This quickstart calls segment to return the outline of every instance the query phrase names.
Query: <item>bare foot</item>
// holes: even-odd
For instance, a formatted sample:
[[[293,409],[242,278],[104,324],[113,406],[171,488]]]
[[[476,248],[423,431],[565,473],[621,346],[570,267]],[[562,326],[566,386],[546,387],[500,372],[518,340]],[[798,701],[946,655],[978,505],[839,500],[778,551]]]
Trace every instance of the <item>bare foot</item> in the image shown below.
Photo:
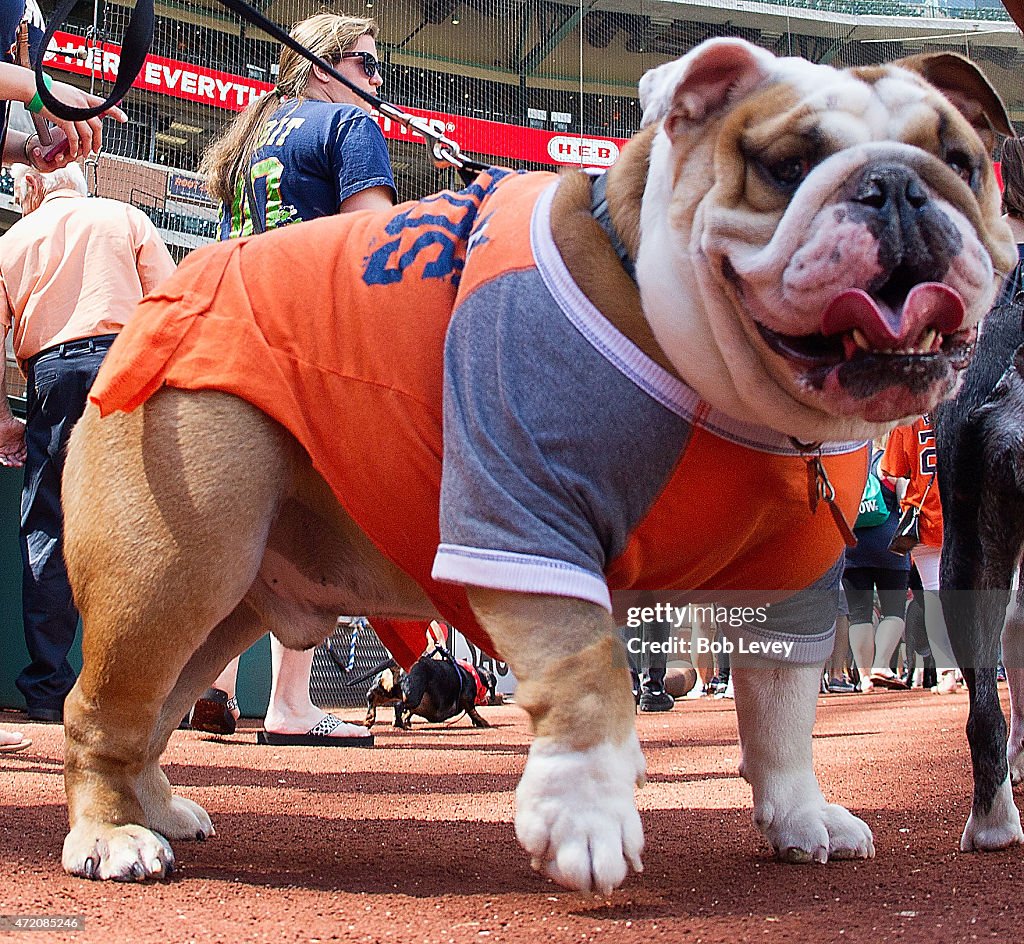
[[[366,726],[345,722],[315,707],[312,711],[299,715],[286,716],[269,710],[264,723],[265,731],[272,734],[293,735],[303,735],[311,732],[322,737],[340,738],[353,737],[366,738]]]
[[[19,731],[13,731],[4,729],[0,729],[0,752],[12,752],[22,750],[30,746],[32,743],[31,739],[27,738]]]

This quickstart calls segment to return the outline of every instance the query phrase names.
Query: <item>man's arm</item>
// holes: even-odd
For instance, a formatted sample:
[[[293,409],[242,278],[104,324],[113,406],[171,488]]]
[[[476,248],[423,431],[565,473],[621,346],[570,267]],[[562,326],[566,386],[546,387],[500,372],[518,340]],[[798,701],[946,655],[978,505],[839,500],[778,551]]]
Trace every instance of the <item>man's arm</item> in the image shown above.
[[[144,212],[129,205],[129,212],[135,239],[136,253],[136,265],[142,289],[144,295],[148,294],[175,271],[176,265],[154,224]]]
[[[13,415],[9,403],[6,382],[6,350],[5,346],[7,331],[5,327],[0,338],[0,398],[0,466],[14,468],[23,467],[27,455],[24,434],[25,429],[23,421]]]

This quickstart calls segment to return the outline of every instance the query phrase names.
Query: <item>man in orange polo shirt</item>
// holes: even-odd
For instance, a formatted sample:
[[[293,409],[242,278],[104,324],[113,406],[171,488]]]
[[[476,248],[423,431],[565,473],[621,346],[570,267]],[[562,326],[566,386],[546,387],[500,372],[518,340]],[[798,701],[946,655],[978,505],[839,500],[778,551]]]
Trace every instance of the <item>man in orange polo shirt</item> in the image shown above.
[[[0,340],[13,329],[13,350],[28,379],[26,423],[12,416],[6,394],[5,359],[0,359],[0,465],[25,468],[20,535],[23,564],[23,619],[30,662],[17,679],[32,721],[61,722],[64,699],[76,679],[67,659],[79,623],[62,556],[61,478],[68,436],[83,411],[89,390],[107,350],[143,296],[174,271],[174,262],[149,218],[135,207],[112,199],[89,199],[82,167],[73,163],[47,175],[21,164],[14,167],[15,193],[24,215],[0,240]]]

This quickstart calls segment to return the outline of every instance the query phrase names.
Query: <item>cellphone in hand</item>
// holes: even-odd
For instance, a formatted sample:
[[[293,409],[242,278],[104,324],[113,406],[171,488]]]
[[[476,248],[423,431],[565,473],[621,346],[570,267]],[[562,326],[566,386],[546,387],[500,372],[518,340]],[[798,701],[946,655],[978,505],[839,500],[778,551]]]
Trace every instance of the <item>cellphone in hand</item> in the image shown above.
[[[61,132],[52,132],[55,139],[51,145],[42,152],[42,157],[45,162],[49,163],[56,159],[59,155],[69,150],[69,142],[66,136]]]

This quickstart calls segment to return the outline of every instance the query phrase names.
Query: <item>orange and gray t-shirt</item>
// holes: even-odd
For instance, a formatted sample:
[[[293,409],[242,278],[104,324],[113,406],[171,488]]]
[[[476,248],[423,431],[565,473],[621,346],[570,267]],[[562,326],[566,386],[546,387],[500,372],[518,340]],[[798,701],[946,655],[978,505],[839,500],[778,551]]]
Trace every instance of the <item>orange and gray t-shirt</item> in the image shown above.
[[[640,351],[594,308],[576,287],[553,244],[548,224],[555,177],[491,170],[466,189],[400,205],[390,213],[344,214],[205,249],[190,256],[173,279],[147,300],[109,355],[91,395],[104,411],[135,408],[161,386],[220,389],[243,397],[291,430],[345,508],[385,555],[421,584],[442,615],[479,646],[494,651],[467,604],[465,585],[576,597],[606,607],[636,591],[673,591],[676,599],[771,601],[767,621],[741,629],[746,640],[789,641],[789,659],[816,662],[830,653],[843,546],[829,511],[809,507],[807,463],[784,436],[717,413]],[[861,442],[822,446],[823,461],[849,521],[855,516],[866,476],[866,452]],[[422,627],[373,623],[400,662],[412,662],[422,651]]]

